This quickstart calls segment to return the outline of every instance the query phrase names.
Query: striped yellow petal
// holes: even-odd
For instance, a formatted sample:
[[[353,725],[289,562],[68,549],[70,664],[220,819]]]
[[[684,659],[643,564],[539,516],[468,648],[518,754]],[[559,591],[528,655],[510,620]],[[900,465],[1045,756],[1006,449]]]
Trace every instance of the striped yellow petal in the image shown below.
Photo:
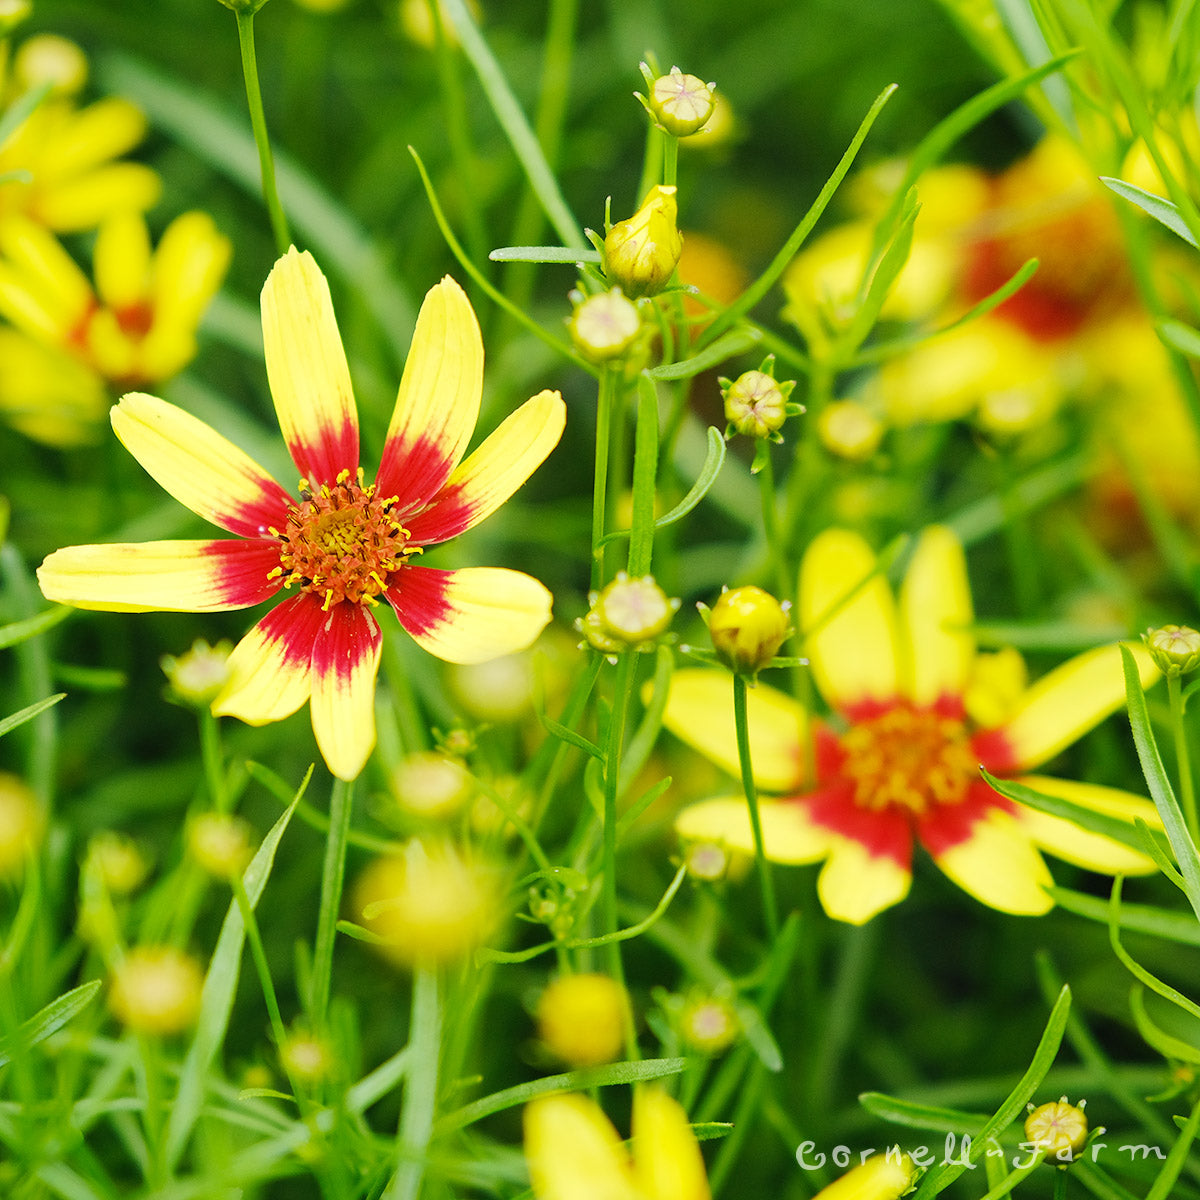
[[[445,541],[482,521],[507,500],[541,464],[558,443],[565,425],[566,408],[558,392],[544,391],[528,401],[506,419],[496,431],[455,470],[431,504],[406,523],[414,544],[423,545]]]
[[[52,601],[86,609],[133,612],[158,611],[205,612],[239,609],[256,604],[276,593],[280,580],[267,577],[270,570],[278,564],[278,550],[274,542],[233,539],[209,541],[167,541],[67,547],[49,555],[36,573],[44,596]]]
[[[829,916],[853,925],[862,925],[882,911],[898,903],[907,896],[911,883],[911,871],[891,858],[872,855],[862,844],[854,840],[839,837],[834,840],[827,860],[818,877],[818,894],[822,907]]]
[[[455,281],[447,277],[428,292],[421,306],[388,431],[377,480],[378,491],[383,497],[398,496],[397,515],[413,514],[429,504],[446,483],[468,445],[478,417],[482,391],[483,349],[478,323],[466,295]]]
[[[994,731],[994,736],[1008,747],[1012,768],[1027,769],[1044,763],[1125,703],[1125,686],[1119,647],[1114,644],[1082,653],[1043,677],[1030,688],[1007,721]],[[1149,686],[1160,674],[1142,645],[1129,645],[1138,665],[1142,686]]]
[[[994,807],[972,826],[969,836],[965,840],[933,857],[941,870],[959,886],[986,905],[1001,911],[1023,915],[1040,915],[1053,907],[1053,902],[1044,889],[1054,883],[1048,869],[1026,831],[1012,815]]]
[[[196,514],[229,531],[248,537],[270,537],[269,528],[283,529],[290,499],[264,468],[204,422],[173,405],[144,393],[129,393],[111,410],[111,422],[119,439],[144,468],[165,490]]]
[[[761,800],[759,810],[765,856],[773,861],[785,864],[803,864],[817,861],[826,856],[834,842],[836,836],[809,821],[803,804],[797,801]],[[676,830],[684,840],[716,843],[734,851],[752,855],[755,848],[748,807],[743,796],[707,799],[684,809],[676,819]]]
[[[293,247],[273,266],[261,293],[264,352],[268,380],[282,432],[299,473],[313,485],[332,484],[342,469],[354,474],[358,467],[358,424],[350,376],[327,282],[312,256]]]
[[[722,670],[686,669],[673,673],[663,720],[667,729],[737,777],[740,773],[734,718],[732,677]],[[759,786],[769,791],[786,792],[799,787],[804,775],[804,744],[808,719],[803,708],[788,696],[761,682],[747,691],[747,717],[754,777]]]
[[[961,696],[966,686],[974,656],[974,639],[967,628],[973,622],[973,606],[962,545],[954,534],[944,527],[929,527],[921,533],[909,565],[900,594],[901,644],[905,651],[903,666],[907,693],[917,705],[931,705],[943,695]]]
[[[1017,810],[1017,818],[1036,844],[1056,857],[1091,870],[1114,874],[1145,874],[1156,870],[1153,860],[1147,855],[1102,835],[1084,829],[1070,820],[1057,817],[1020,805]],[[1016,781],[1048,795],[1059,797],[1099,813],[1126,821],[1132,826],[1135,819],[1143,820],[1152,828],[1161,828],[1161,821],[1153,802],[1122,790],[1088,783],[1034,775],[1020,778]]]
[[[877,558],[861,536],[847,530],[830,529],[816,537],[805,554],[800,572],[799,613],[802,632],[813,631],[805,638],[813,675],[825,699],[839,710],[870,699],[885,700],[896,696],[900,681],[897,659],[897,623],[894,600],[888,582],[876,572]]]
[[[330,609],[320,628],[312,653],[312,681],[311,714],[317,744],[331,772],[342,780],[353,780],[360,773],[375,745],[376,733],[374,710],[375,682],[380,660],[382,634],[373,616],[359,605],[343,602]]]
[[[535,1098],[524,1109],[524,1147],[534,1194],[537,1200],[644,1200],[634,1186],[624,1145],[599,1107],[582,1095],[562,1094]]]
[[[634,1092],[632,1121],[634,1173],[642,1200],[709,1200],[711,1195],[701,1151],[686,1114],[681,1105],[659,1087],[644,1086]]]
[[[524,573],[498,568],[466,568],[450,572],[406,565],[397,573],[386,595],[402,625],[424,649],[443,660],[456,663],[479,663],[529,647],[550,620],[553,596],[541,583]]]

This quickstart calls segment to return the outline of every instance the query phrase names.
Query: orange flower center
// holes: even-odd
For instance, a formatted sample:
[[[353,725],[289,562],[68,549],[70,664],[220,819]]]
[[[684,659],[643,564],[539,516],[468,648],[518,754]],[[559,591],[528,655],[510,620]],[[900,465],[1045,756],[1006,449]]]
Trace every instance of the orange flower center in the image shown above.
[[[962,802],[978,768],[964,721],[933,710],[896,705],[879,714],[856,722],[839,741],[845,756],[840,772],[852,783],[854,804],[874,812],[896,807],[918,815],[935,806]]]
[[[344,600],[373,605],[390,584],[390,577],[419,547],[408,547],[408,531],[389,514],[397,498],[377,499],[374,485],[363,487],[361,472],[355,481],[345,469],[332,487],[324,485],[314,492],[304,479],[300,485],[301,503],[289,509],[285,531],[270,530],[281,541],[280,565],[270,574],[283,577],[284,587],[296,586],[322,596],[325,610]]]

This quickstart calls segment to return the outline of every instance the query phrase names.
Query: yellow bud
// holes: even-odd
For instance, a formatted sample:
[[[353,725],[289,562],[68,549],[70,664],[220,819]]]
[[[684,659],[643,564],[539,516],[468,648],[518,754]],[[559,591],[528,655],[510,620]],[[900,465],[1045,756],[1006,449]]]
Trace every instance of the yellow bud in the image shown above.
[[[910,1188],[916,1173],[914,1163],[908,1155],[889,1153],[884,1155],[874,1155],[819,1192],[812,1200],[896,1200]]]
[[[479,865],[465,861],[450,844],[426,844],[413,839],[401,852],[378,858],[365,869],[355,890],[355,905],[366,927],[385,941],[378,949],[397,965],[434,964],[459,960],[471,952],[488,936],[494,926],[499,898],[491,873]]]
[[[725,847],[717,842],[693,841],[687,844],[684,850],[684,860],[689,876],[709,882],[714,882],[724,878],[730,868],[730,856]]]
[[[1187,626],[1169,625],[1156,629],[1150,630],[1142,637],[1155,664],[1166,676],[1176,676],[1190,672],[1200,665],[1200,632]]]
[[[229,677],[228,659],[232,649],[230,641],[222,641],[212,647],[203,639],[197,639],[189,650],[179,657],[163,656],[160,665],[176,698],[190,707],[201,708],[207,707],[225,685]]]
[[[26,39],[16,53],[13,62],[14,76],[23,89],[49,84],[53,95],[74,95],[82,89],[88,77],[88,62],[83,50],[74,42],[56,35],[42,34]]]
[[[754,675],[768,666],[791,631],[785,606],[760,588],[748,586],[723,592],[709,615],[709,630],[716,653],[725,665],[737,674]]]
[[[140,886],[148,873],[149,865],[136,844],[129,838],[119,833],[107,831],[94,836],[89,842],[84,870],[93,875],[110,895],[121,896],[130,894]]]
[[[697,133],[706,125],[713,113],[715,102],[715,83],[706,84],[696,76],[684,73],[674,65],[668,74],[659,77],[650,82],[647,107],[656,122],[664,131],[677,137],[686,137]]]
[[[451,816],[462,808],[475,793],[474,779],[461,762],[435,751],[413,753],[405,758],[396,768],[392,775],[392,788],[400,807],[408,813],[418,816],[437,819]]]
[[[605,273],[609,279],[620,286],[626,295],[636,297],[656,294],[664,288],[676,269],[682,250],[682,239],[677,228],[676,187],[659,186],[654,187],[636,214],[610,228],[604,244]]]
[[[31,0],[0,0],[0,36],[7,35],[29,16],[33,10]]]
[[[729,1046],[739,1034],[739,1024],[737,1016],[731,1004],[721,997],[697,995],[691,997],[684,1002],[679,1018],[679,1028],[685,1041],[690,1048],[705,1054],[718,1054]]]
[[[855,401],[836,401],[827,405],[821,413],[817,423],[819,436],[824,447],[832,454],[853,462],[862,462],[872,458],[880,443],[884,432],[883,422],[867,407]]]
[[[199,1011],[203,981],[201,969],[194,958],[171,946],[138,947],[128,952],[113,971],[108,1003],[117,1017],[128,1029],[138,1033],[154,1035],[170,1035],[184,1031],[194,1023]]]
[[[766,438],[778,433],[788,416],[788,398],[795,385],[794,381],[777,382],[769,373],[762,370],[749,370],[732,382],[724,381],[723,395],[726,419],[732,431],[755,438]]]
[[[592,1066],[613,1061],[622,1053],[628,998],[624,988],[608,975],[587,973],[562,976],[552,981],[542,994],[537,1007],[538,1030],[542,1042],[555,1057],[572,1067]]]
[[[252,857],[251,831],[246,822],[233,815],[210,812],[197,815],[189,822],[187,833],[188,853],[201,868],[215,877],[225,879],[241,874]]]
[[[1044,1104],[1031,1111],[1024,1124],[1026,1140],[1044,1151],[1045,1161],[1064,1163],[1070,1162],[1086,1143],[1088,1134],[1088,1121],[1083,1109],[1083,1101],[1078,1106],[1069,1104],[1065,1096],[1058,1101]]]
[[[43,812],[35,794],[23,780],[12,774],[0,773],[0,878],[20,875],[27,858],[39,843],[44,825]]]
[[[595,649],[612,654],[628,647],[647,651],[665,634],[680,604],[678,599],[668,598],[651,575],[632,580],[626,572],[619,572],[613,581],[598,593],[590,593],[590,612],[576,625]]]
[[[635,346],[642,332],[642,320],[637,308],[622,292],[620,288],[614,288],[609,291],[582,300],[575,308],[569,326],[572,340],[578,350],[592,362],[602,364],[621,358]]]
[[[279,1061],[290,1079],[308,1083],[316,1083],[328,1077],[334,1059],[326,1042],[306,1031],[298,1030],[290,1034],[279,1048]]]

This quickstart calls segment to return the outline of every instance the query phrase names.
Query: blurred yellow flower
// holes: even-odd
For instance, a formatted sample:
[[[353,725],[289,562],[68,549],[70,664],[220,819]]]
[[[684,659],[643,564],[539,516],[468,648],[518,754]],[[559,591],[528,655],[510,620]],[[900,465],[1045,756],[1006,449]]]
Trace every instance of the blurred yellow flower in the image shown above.
[[[538,1033],[543,1044],[557,1058],[572,1067],[591,1066],[613,1061],[621,1056],[629,1001],[624,987],[609,976],[596,973],[580,973],[561,976],[551,981],[542,993],[537,1006]]]
[[[0,878],[12,877],[20,874],[28,857],[36,848],[40,840],[44,824],[43,812],[32,789],[17,776],[0,772]]]
[[[199,965],[194,958],[171,946],[149,946],[131,949],[113,969],[109,999],[110,1007],[122,1024],[135,1033],[164,1036],[182,1032],[192,1025],[198,1015],[204,978]]]

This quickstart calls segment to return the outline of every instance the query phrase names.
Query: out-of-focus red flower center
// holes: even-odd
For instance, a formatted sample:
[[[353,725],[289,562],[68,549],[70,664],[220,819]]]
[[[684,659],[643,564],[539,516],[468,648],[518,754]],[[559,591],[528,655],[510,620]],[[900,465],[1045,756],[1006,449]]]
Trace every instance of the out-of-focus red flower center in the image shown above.
[[[977,761],[964,720],[933,709],[922,709],[899,703],[877,714],[858,720],[838,741],[844,757],[839,773],[851,784],[854,804],[871,812],[898,808],[919,816],[935,806],[958,803],[964,799],[977,771]]]
[[[325,610],[344,600],[373,605],[390,584],[390,575],[420,548],[408,546],[408,531],[389,513],[397,498],[377,499],[374,485],[363,487],[361,477],[353,481],[348,471],[342,471],[334,485],[312,490],[306,481],[301,481],[301,503],[289,509],[285,530],[270,530],[281,540],[280,565],[272,574],[282,576],[285,588],[294,585],[323,597]]]

